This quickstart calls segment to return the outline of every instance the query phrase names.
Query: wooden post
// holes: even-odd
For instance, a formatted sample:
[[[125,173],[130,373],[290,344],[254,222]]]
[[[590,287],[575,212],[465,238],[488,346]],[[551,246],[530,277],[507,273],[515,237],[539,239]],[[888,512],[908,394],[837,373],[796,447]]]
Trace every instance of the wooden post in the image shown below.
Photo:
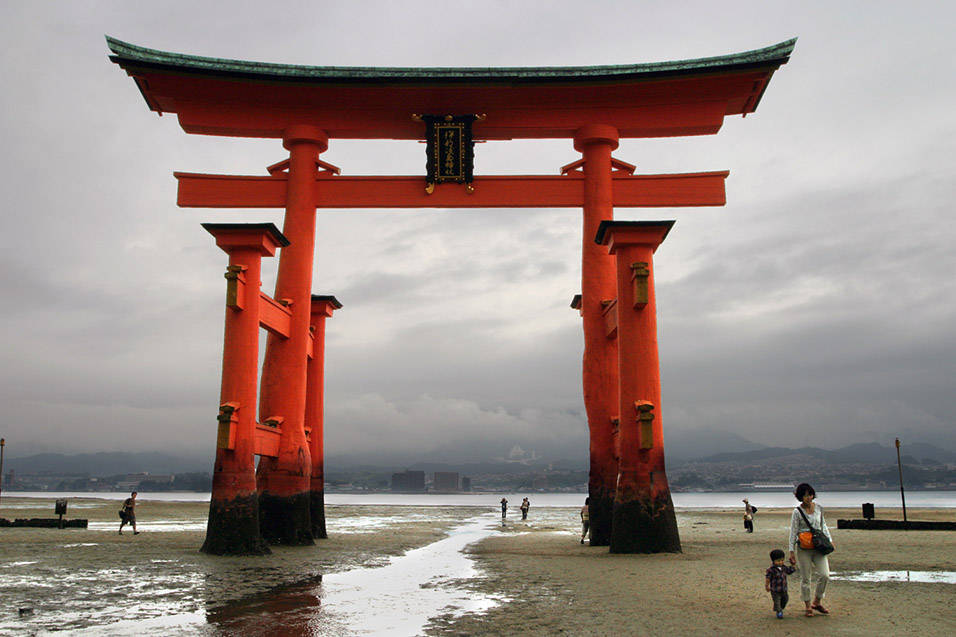
[[[584,340],[583,370],[582,374],[584,402],[588,420],[590,443],[589,503],[591,546],[607,546],[610,542],[614,499],[617,479],[617,462],[614,456],[613,421],[617,417],[618,389],[618,369],[615,343],[609,339],[605,328],[604,303],[615,297],[614,259],[593,241],[601,222],[613,219],[612,168],[611,152],[618,147],[619,133],[611,126],[593,125],[577,129],[574,139],[574,148],[583,154],[584,183],[581,312],[583,322]]]
[[[310,514],[313,538],[326,539],[327,535],[324,507],[324,363],[326,319],[332,317],[333,311],[343,306],[332,296],[313,295],[311,299],[312,355],[308,363],[307,382],[307,397],[305,420],[309,441],[312,466],[310,482]]]
[[[64,529],[63,517],[67,512],[67,499],[57,499],[55,502],[55,514],[58,515],[58,529]]]
[[[260,318],[261,261],[263,256],[273,256],[277,248],[289,243],[272,223],[260,224],[203,224],[204,228],[216,237],[217,245],[229,254],[229,264],[225,276],[227,280],[226,309],[221,391],[219,404],[217,446],[206,538],[201,551],[217,555],[262,555],[270,552],[261,536],[259,526],[259,507],[255,471],[255,444]]]
[[[907,515],[905,503],[905,495],[903,483],[903,479],[900,449],[900,442],[898,438],[896,438],[895,443],[898,459],[898,465],[900,481],[900,486],[903,517],[904,523],[907,522]]]
[[[314,254],[316,206],[315,191],[318,155],[328,148],[328,137],[320,128],[298,124],[285,131],[283,145],[290,151],[283,232],[290,242],[280,256],[274,299],[291,308],[291,322],[288,339],[272,334],[268,335],[260,386],[260,421],[282,418],[282,429],[277,457],[261,457],[257,470],[260,511],[260,530],[268,543],[287,545],[312,545],[313,541],[309,499],[311,467],[310,451],[305,432],[305,417],[312,274]]]
[[[673,225],[671,221],[606,222],[601,224],[596,241],[606,246],[616,260],[617,282],[617,335],[619,371],[620,463],[613,513],[613,523],[610,549],[611,553],[636,553],[681,552],[681,547],[675,513],[665,472],[664,459],[659,356],[658,352],[653,255]]]

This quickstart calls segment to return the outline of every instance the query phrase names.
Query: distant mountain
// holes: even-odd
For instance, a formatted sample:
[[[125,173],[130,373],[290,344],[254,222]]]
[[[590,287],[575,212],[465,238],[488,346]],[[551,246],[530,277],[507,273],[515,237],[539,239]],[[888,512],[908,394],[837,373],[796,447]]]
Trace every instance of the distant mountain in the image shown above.
[[[364,455],[326,455],[325,473],[350,471],[395,472],[410,469],[427,471],[456,471],[465,475],[523,473],[548,469],[561,470],[588,470],[587,445],[577,453],[564,453],[561,449],[529,444],[527,448],[535,451],[535,459],[530,458],[530,450],[523,458],[504,461],[513,445],[499,442],[466,453],[464,449],[444,449],[412,454]],[[688,462],[709,463],[739,462],[744,463],[803,454],[833,464],[896,464],[896,448],[875,443],[862,443],[832,450],[813,447],[791,448],[763,446],[731,433],[711,430],[677,430],[666,433],[667,462],[669,467],[675,468]],[[166,474],[212,471],[212,457],[178,455],[156,452],[101,452],[89,454],[70,455],[51,453],[4,459],[4,473],[11,471],[21,474],[49,472],[55,474],[87,474],[91,477],[104,477],[130,473]],[[927,443],[910,443],[901,447],[903,462],[913,464],[923,461],[956,464],[956,453]]]
[[[798,455],[805,455],[832,463],[847,464],[895,464],[897,460],[896,449],[875,443],[860,443],[833,450],[827,450],[815,447],[804,447],[795,449],[778,447],[771,447],[748,451],[714,454],[697,458],[694,462],[705,463],[740,462],[745,463],[774,458]],[[925,443],[914,443],[904,447],[903,460],[911,463],[927,460],[945,463],[956,463],[956,453]]]
[[[551,470],[560,471],[585,471],[589,468],[587,462],[579,462],[562,459],[551,462],[545,461],[525,463],[488,461],[455,463],[445,462],[410,462],[403,464],[388,462],[380,464],[369,462],[358,462],[353,458],[334,456],[325,460],[325,476],[349,472],[373,472],[378,473],[399,472],[407,470],[416,470],[431,473],[437,471],[446,471],[457,472],[463,475],[505,474],[521,474],[530,472]]]
[[[212,471],[212,459],[178,456],[156,452],[99,452],[90,454],[67,455],[54,453],[45,453],[17,458],[7,458],[4,463],[4,474],[12,470],[19,474],[30,474],[47,472],[57,474],[88,474],[92,477],[105,477],[121,474],[136,473],[167,474]]]
[[[573,443],[565,442],[563,446],[551,444],[549,440],[524,440],[475,442],[471,441],[457,445],[446,444],[432,449],[415,452],[350,455],[330,454],[326,456],[326,471],[386,470],[399,471],[412,468],[426,471],[451,470],[463,473],[521,473],[550,466],[556,470],[587,470],[589,466],[588,441],[584,438]],[[767,448],[730,432],[709,429],[676,429],[665,432],[665,445],[668,466],[676,466],[702,456],[725,452],[753,451]],[[521,447],[522,455],[511,456],[516,445]]]
[[[822,458],[826,451],[822,449],[813,447],[805,447],[796,449],[780,447],[766,447],[761,449],[748,451],[719,453],[695,458],[693,462],[702,463],[713,463],[736,462],[747,463],[759,460],[799,455],[808,455]]]
[[[725,431],[710,429],[674,429],[665,431],[665,452],[669,466],[675,466],[685,462],[716,454],[750,452],[767,449],[765,445],[753,442],[736,434]]]
[[[399,471],[419,465],[437,466],[450,465],[458,466],[512,463],[527,470],[532,467],[553,465],[555,469],[587,469],[589,460],[587,439],[583,438],[577,445],[555,445],[546,440],[538,441],[517,440],[477,442],[471,441],[453,445],[445,444],[435,448],[412,451],[373,452],[365,454],[350,454],[326,453],[325,471],[374,469],[379,470],[386,469]],[[522,455],[509,458],[510,453],[516,444],[526,451]]]
[[[921,460],[928,459],[934,460],[945,463],[956,463],[956,452],[938,447],[928,443],[910,443],[902,446],[901,451],[904,455],[911,456]],[[895,454],[895,448],[890,448]]]

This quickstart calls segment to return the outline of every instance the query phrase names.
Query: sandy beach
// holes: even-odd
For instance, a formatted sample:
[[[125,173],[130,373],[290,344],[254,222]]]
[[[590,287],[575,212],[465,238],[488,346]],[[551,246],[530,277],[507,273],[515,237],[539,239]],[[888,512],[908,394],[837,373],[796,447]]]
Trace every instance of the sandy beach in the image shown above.
[[[837,549],[830,559],[834,575],[826,600],[831,615],[803,618],[797,575],[790,577],[791,604],[782,622],[773,615],[763,579],[771,548],[785,548],[790,510],[762,509],[755,518],[756,533],[743,533],[739,511],[678,511],[683,552],[679,554],[611,555],[606,548],[580,545],[576,509],[534,508],[527,522],[510,518],[503,528],[491,509],[467,507],[334,506],[327,509],[330,538],[304,548],[275,548],[272,555],[259,558],[219,558],[198,553],[204,536],[205,503],[144,502],[138,507],[141,535],[117,534],[116,502],[78,499],[70,502],[70,516],[90,519],[88,530],[0,528],[0,634],[34,634],[66,629],[75,634],[307,634],[318,635],[391,634],[350,631],[348,623],[322,620],[335,601],[323,592],[322,577],[369,567],[378,569],[409,550],[432,545],[465,521],[484,514],[486,537],[465,549],[477,567],[476,576],[431,585],[464,588],[472,597],[492,600],[493,608],[482,612],[436,611],[416,635],[624,635],[707,634],[952,635],[956,583],[900,581],[854,581],[854,574],[886,571],[945,572],[956,576],[956,531],[857,531],[836,529],[836,519],[858,517],[858,511],[825,509]],[[49,517],[53,502],[4,497],[1,517]],[[954,520],[953,509],[908,510],[910,520]]]
[[[467,616],[429,634],[482,635],[809,635],[952,635],[955,627],[956,584],[832,580],[825,600],[831,615],[803,618],[798,573],[790,577],[791,602],[782,621],[776,618],[763,582],[771,548],[785,549],[791,510],[761,510],[756,517],[754,534],[743,532],[740,511],[678,512],[683,554],[610,555],[606,548],[581,546],[576,538],[561,533],[562,529],[536,529],[534,533],[504,532],[470,549],[487,575],[478,586],[504,595],[512,601],[481,616]],[[956,532],[853,531],[836,529],[836,519],[858,517],[858,512],[834,509],[826,512],[836,550],[830,557],[831,570],[835,573],[886,571],[946,571],[956,577]],[[954,520],[953,510],[908,510],[909,520]]]

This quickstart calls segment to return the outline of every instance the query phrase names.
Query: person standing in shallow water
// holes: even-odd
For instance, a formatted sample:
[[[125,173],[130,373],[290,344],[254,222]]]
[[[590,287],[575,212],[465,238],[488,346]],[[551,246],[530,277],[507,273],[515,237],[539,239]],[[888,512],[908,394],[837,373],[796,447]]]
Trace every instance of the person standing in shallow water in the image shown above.
[[[119,534],[122,534],[122,527],[128,523],[133,527],[134,535],[139,533],[136,528],[136,524],[135,507],[137,494],[134,490],[129,498],[126,499],[123,504],[123,514],[119,530]]]
[[[520,506],[520,510],[522,515],[522,521],[527,519],[528,512],[530,508],[530,504],[529,499],[525,497],[522,502]]]
[[[823,509],[814,502],[816,495],[812,486],[807,483],[800,483],[793,494],[801,503],[792,513],[789,541],[790,548],[789,559],[791,565],[798,564],[801,580],[801,594],[806,607],[805,617],[814,617],[814,611],[824,615],[830,614],[822,604],[829,580],[829,568],[827,556],[812,548],[801,548],[799,535],[810,530],[806,520],[817,530],[825,535],[833,543],[824,519]],[[816,577],[815,586],[811,586],[814,573]]]
[[[506,498],[502,497],[501,502],[500,501],[501,507],[502,526],[504,526],[507,513],[507,506],[508,502]]]

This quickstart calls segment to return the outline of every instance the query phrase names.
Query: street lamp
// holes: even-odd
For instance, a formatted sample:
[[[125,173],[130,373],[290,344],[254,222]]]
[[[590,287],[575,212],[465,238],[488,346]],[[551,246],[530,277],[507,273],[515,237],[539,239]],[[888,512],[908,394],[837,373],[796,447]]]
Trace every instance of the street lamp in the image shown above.
[[[907,518],[905,502],[905,496],[903,482],[903,478],[900,451],[900,442],[898,438],[895,439],[895,444],[897,451],[900,482],[901,497],[904,522],[905,524],[907,522]]]

